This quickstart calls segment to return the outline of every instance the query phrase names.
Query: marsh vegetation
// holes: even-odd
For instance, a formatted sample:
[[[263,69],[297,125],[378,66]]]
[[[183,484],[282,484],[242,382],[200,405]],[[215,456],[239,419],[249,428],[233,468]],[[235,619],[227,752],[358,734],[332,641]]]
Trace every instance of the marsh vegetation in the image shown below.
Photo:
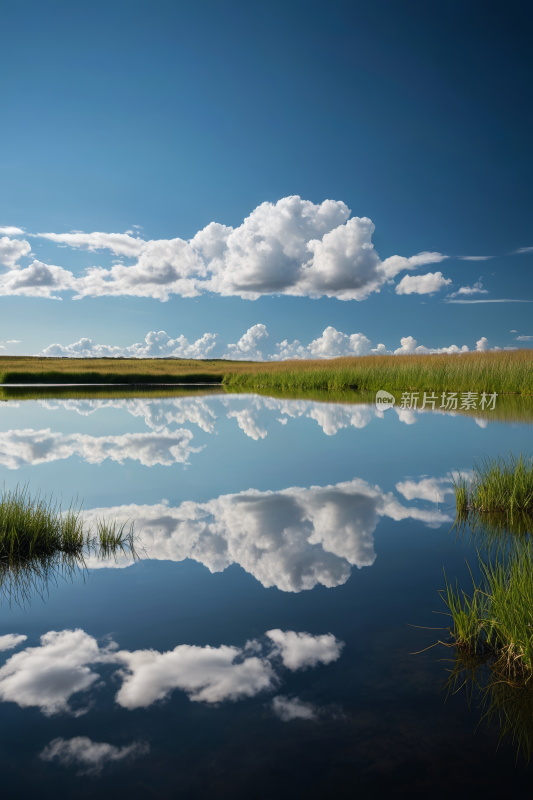
[[[0,383],[170,383],[211,382],[249,389],[267,388],[273,390],[313,390],[340,391],[350,388],[369,391],[386,390],[415,391],[487,392],[533,394],[533,349],[521,349],[516,351],[476,352],[456,354],[346,357],[330,359],[274,361],[270,362],[169,359],[84,359],[24,357],[4,357],[0,359]]]
[[[533,513],[533,457],[521,454],[517,456],[512,453],[506,459],[500,456],[485,458],[474,464],[472,478],[468,478],[463,475],[458,475],[454,482],[454,487],[457,511],[460,516],[471,512],[507,515],[512,525],[512,516]]]
[[[102,559],[112,559],[123,553],[137,559],[133,524],[119,523],[115,520],[96,520],[95,528],[86,528],[80,507],[72,503],[66,512],[54,501],[38,494],[32,495],[27,486],[9,491],[4,489],[0,499],[0,596],[19,603],[27,602],[35,592],[43,595],[50,582],[56,582],[59,577],[72,577],[77,571],[85,571],[87,558],[93,555]]]
[[[473,485],[456,484],[456,495],[468,505],[471,498],[487,507],[492,505],[496,511],[466,511],[459,509],[456,523],[463,536],[468,528],[478,550],[477,578],[470,572],[471,586],[467,592],[445,580],[445,589],[440,593],[452,622],[447,630],[451,638],[441,643],[454,650],[453,666],[446,684],[449,695],[465,690],[470,705],[474,699],[482,710],[481,721],[499,724],[500,739],[510,739],[528,762],[533,754],[533,538],[533,517],[523,509],[529,507],[528,493],[524,485],[528,471],[523,459],[511,457],[507,462],[500,459],[486,461],[474,475]],[[508,495],[516,499],[511,506]]]

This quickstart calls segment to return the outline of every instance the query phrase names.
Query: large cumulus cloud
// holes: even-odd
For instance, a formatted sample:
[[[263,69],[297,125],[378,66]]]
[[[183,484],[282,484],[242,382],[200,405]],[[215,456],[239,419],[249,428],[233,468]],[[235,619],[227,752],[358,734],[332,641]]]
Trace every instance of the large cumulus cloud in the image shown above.
[[[61,233],[47,232],[37,235],[59,245],[96,252],[105,251],[118,257],[110,268],[94,265],[77,277],[66,270],[53,276],[55,290],[73,290],[76,298],[124,295],[168,300],[171,295],[193,297],[205,292],[251,299],[270,294],[316,297],[326,296],[347,300],[362,300],[395,278],[400,271],[441,262],[446,256],[436,252],[422,253],[410,257],[394,256],[381,260],[372,243],[374,225],[368,217],[350,217],[351,211],[343,201],[327,200],[318,204],[291,195],[273,203],[263,202],[236,228],[212,222],[188,241],[180,238],[145,241],[141,236],[130,233],[80,232]],[[53,297],[53,289],[44,290],[38,270],[27,274],[24,285],[5,281],[4,292]],[[20,257],[31,252],[27,242],[6,238],[5,244],[0,246],[0,261],[10,268],[14,267]]]

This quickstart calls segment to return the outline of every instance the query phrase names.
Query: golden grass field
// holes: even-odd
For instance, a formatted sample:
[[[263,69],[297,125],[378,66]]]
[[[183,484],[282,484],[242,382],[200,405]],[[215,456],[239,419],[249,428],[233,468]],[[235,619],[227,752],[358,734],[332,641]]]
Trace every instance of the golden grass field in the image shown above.
[[[27,383],[166,383],[221,382],[230,387],[288,390],[343,390],[349,388],[373,391],[379,389],[409,391],[480,391],[504,393],[533,394],[533,349],[458,354],[347,357],[324,360],[296,360],[279,362],[161,359],[83,359],[4,356],[0,358],[0,384]]]

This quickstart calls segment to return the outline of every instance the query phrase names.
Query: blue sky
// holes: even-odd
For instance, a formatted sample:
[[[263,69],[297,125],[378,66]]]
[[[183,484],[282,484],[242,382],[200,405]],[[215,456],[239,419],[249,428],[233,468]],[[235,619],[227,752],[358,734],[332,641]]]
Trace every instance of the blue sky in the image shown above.
[[[533,248],[530,74],[531,3],[512,1],[502,5],[473,2],[315,2],[149,1],[17,2],[3,4],[3,44],[0,56],[4,118],[0,138],[0,222],[4,264],[0,272],[0,338],[3,354],[34,354],[59,343],[58,354],[106,354],[92,345],[67,349],[83,338],[125,354],[274,355],[322,355],[399,348],[402,336],[428,348],[475,346],[532,346],[517,336],[533,336],[531,317]],[[166,331],[171,343],[164,337],[131,351],[151,331]],[[209,246],[195,236],[213,221]],[[121,240],[93,236],[130,232]],[[345,335],[322,337],[328,326]],[[205,333],[218,335],[193,347]],[[353,221],[368,217],[376,228]],[[421,252],[434,255],[405,262]],[[251,327],[253,334],[232,349]],[[98,266],[106,273],[84,272]]]

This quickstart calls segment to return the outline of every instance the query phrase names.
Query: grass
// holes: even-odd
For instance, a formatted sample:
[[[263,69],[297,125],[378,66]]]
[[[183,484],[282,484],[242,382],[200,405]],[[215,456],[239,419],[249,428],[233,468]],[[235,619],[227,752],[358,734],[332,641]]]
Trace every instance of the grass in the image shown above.
[[[13,491],[3,491],[0,501],[0,560],[24,559],[28,560],[35,556],[47,556],[59,551],[65,553],[79,553],[87,546],[88,542],[79,510],[71,506],[66,514],[62,513],[60,507],[38,495],[32,497],[26,486],[21,489],[17,488]]]
[[[511,452],[507,460],[500,456],[486,458],[474,464],[473,476],[471,481],[460,475],[453,481],[458,515],[463,516],[469,512],[506,514],[511,518],[517,514],[533,514],[533,457],[515,456]]]
[[[479,698],[484,720],[490,725],[494,720],[499,723],[501,740],[509,737],[528,762],[533,754],[533,547],[530,539],[507,550],[498,550],[495,558],[480,561],[480,580],[478,584],[472,579],[473,588],[470,595],[447,583],[441,594],[452,620],[449,630],[452,640],[440,643],[455,648],[454,664],[447,682],[448,693],[454,694],[466,687],[469,704],[475,695]]]
[[[28,486],[9,491],[3,490],[0,500],[0,594],[20,604],[29,600],[34,591],[42,595],[50,581],[56,581],[59,576],[72,576],[76,571],[85,570],[85,558],[94,552],[101,559],[116,558],[120,552],[137,558],[133,525],[120,524],[116,521],[97,520],[96,531],[86,528],[79,508],[72,504],[66,512],[62,511],[61,506],[38,494],[33,496],[29,493]]]
[[[449,630],[455,647],[471,655],[491,657],[499,674],[511,680],[518,676],[528,684],[533,678],[533,545],[529,541],[507,554],[500,554],[492,560],[480,560],[481,581],[477,585],[472,577],[473,590],[470,595],[447,583],[441,595],[448,609],[453,623]]]
[[[25,383],[140,384],[169,383],[221,383],[227,369],[245,369],[248,362],[226,362],[218,360],[154,359],[126,359],[106,358],[92,359],[24,357],[4,357],[0,357],[0,384]]]
[[[524,349],[515,351],[472,353],[457,355],[368,356],[317,361],[288,361],[265,364],[256,363],[244,370],[228,372],[223,382],[229,386],[283,390],[289,389],[342,390],[349,388],[371,391],[382,389],[390,391],[449,392],[474,392],[533,394],[533,350]]]
[[[243,362],[218,360],[144,359],[87,359],[20,357],[0,357],[0,384],[21,383],[160,383],[221,382],[232,388],[285,390],[343,391],[349,388],[372,391],[380,389],[403,391],[515,393],[533,396],[533,349],[522,349],[514,351],[454,354],[350,357],[322,360],[297,360],[278,362]]]

